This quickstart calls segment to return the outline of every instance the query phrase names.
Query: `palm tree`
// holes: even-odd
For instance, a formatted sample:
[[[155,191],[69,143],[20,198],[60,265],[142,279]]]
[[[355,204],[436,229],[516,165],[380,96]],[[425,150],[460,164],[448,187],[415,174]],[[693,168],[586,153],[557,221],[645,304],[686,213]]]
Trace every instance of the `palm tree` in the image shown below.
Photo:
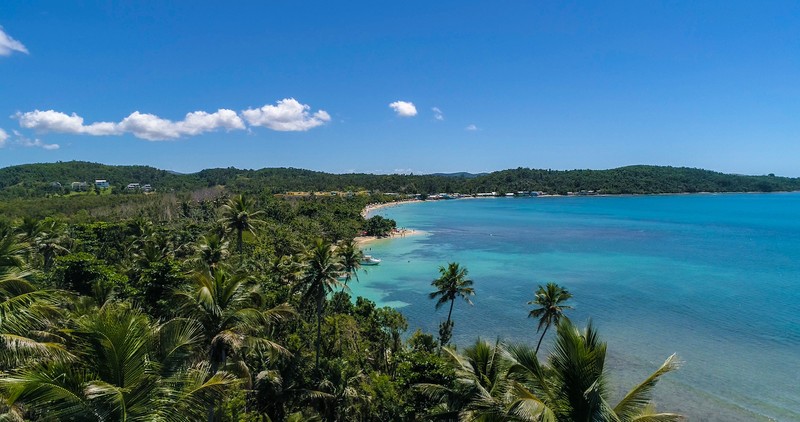
[[[321,325],[323,306],[326,296],[341,285],[338,278],[343,269],[343,265],[333,251],[332,245],[318,238],[315,243],[310,252],[303,284],[305,288],[304,298],[316,301],[317,334],[315,345],[316,352],[315,363],[315,370],[319,370],[319,360],[321,341]]]
[[[449,301],[450,305],[447,319],[442,330],[440,329],[441,344],[444,345],[449,341],[453,324],[451,318],[455,299],[459,297],[463,298],[466,302],[473,305],[469,297],[475,294],[473,287],[473,281],[467,278],[468,269],[460,267],[458,263],[452,262],[447,267],[441,266],[439,269],[440,277],[430,284],[438,289],[428,295],[430,299],[438,299],[435,306],[437,310]]]
[[[234,359],[240,368],[245,368],[242,352],[245,348],[260,348],[280,354],[289,354],[284,347],[266,338],[264,334],[264,329],[276,323],[292,317],[295,311],[286,303],[272,308],[267,308],[263,294],[259,286],[251,278],[241,273],[232,272],[222,266],[212,271],[198,271],[193,274],[193,284],[175,293],[181,306],[179,312],[183,315],[197,320],[201,324],[212,372],[224,366],[229,357]]]
[[[453,420],[480,420],[485,421],[506,420],[505,402],[507,386],[505,377],[507,364],[503,357],[505,350],[498,340],[494,345],[479,339],[475,344],[467,348],[460,354],[450,347],[442,348],[445,357],[455,371],[455,379],[451,387],[437,384],[416,384],[416,388],[425,395],[439,403],[431,412],[436,419]]]
[[[28,244],[18,241],[16,236],[13,233],[10,227],[0,225],[0,277],[22,271],[26,266],[26,262],[25,258],[29,248]]]
[[[36,233],[30,241],[34,249],[42,255],[44,266],[44,271],[49,271],[52,266],[55,256],[69,253],[69,251],[64,245],[67,243],[68,239],[65,233],[65,226],[55,220],[44,220],[38,224],[38,228]]]
[[[109,303],[101,308],[75,319],[71,328],[70,348],[78,353],[74,359],[45,361],[17,368],[10,373],[0,376],[0,388],[4,391],[8,407],[20,413],[22,408],[60,420],[132,420],[199,420],[205,415],[205,406],[220,399],[225,391],[237,381],[234,377],[224,372],[210,373],[208,364],[190,365],[192,350],[200,340],[201,325],[191,320],[173,320],[160,324],[153,323],[146,315],[125,305]]]
[[[538,403],[540,407],[519,405],[516,410],[535,409],[554,413],[556,420],[582,421],[603,420],[624,422],[643,421],[678,421],[684,419],[680,415],[669,413],[656,413],[652,400],[653,389],[661,376],[678,368],[679,364],[673,353],[658,369],[630,391],[613,408],[608,402],[608,377],[604,367],[607,345],[602,341],[590,322],[582,332],[566,319],[558,323],[556,344],[549,358],[549,366],[543,368],[538,362],[535,350],[532,354],[530,349],[523,346],[511,350],[509,356],[513,363],[509,371],[519,382],[514,393],[519,403]]]
[[[69,294],[54,290],[42,289],[25,279],[25,273],[0,274],[0,371],[19,367],[33,360],[47,360],[59,357],[63,358],[71,355],[64,346],[64,341],[57,324],[64,319],[64,306]]]
[[[357,242],[353,239],[352,239],[341,244],[337,249],[337,253],[341,260],[345,277],[344,286],[348,286],[347,285],[354,275],[357,282],[358,280],[358,275],[357,273],[361,266],[361,262],[364,257],[363,253],[359,248]]]
[[[515,345],[507,346],[497,343],[493,346],[480,341],[460,354],[449,348],[443,348],[455,372],[455,379],[451,385],[417,384],[416,388],[439,404],[432,412],[435,417],[462,420],[499,421],[605,421],[626,422],[663,421],[668,422],[681,420],[682,416],[671,413],[656,413],[652,400],[653,389],[660,377],[678,367],[675,355],[669,357],[656,371],[627,393],[615,407],[608,404],[608,377],[604,369],[606,344],[600,341],[596,331],[590,323],[582,333],[567,320],[563,320],[558,326],[556,345],[548,360],[548,365],[541,364],[534,349],[527,345]]]
[[[214,234],[210,234],[201,237],[195,246],[195,261],[203,268],[210,270],[215,270],[227,257],[229,253],[228,248],[229,242]]]
[[[242,195],[238,195],[230,200],[222,206],[223,217],[219,221],[225,224],[231,230],[237,232],[237,249],[239,254],[242,254],[243,242],[242,236],[245,230],[254,234],[254,224],[262,222],[256,218],[264,213],[261,211],[253,211],[254,204],[253,200]]]
[[[202,342],[207,351],[206,358],[210,365],[210,373],[215,373],[221,368],[230,367],[232,371],[238,372],[239,378],[249,386],[251,382],[250,370],[245,362],[245,352],[249,349],[261,350],[276,354],[287,355],[291,354],[284,347],[272,341],[265,336],[265,329],[294,315],[294,311],[287,303],[267,309],[264,296],[259,287],[251,278],[239,273],[229,271],[224,267],[219,267],[213,270],[195,272],[192,285],[176,293],[178,300],[181,304],[180,313],[199,322],[201,326]],[[212,403],[208,408],[208,420],[212,422],[215,418],[214,407]],[[234,362],[227,366],[229,360]]]
[[[368,381],[369,377],[356,365],[336,359],[325,366],[327,375],[320,385],[320,391],[315,392],[321,405],[320,410],[322,414],[327,416],[327,420],[343,421],[356,419],[357,415],[363,417],[368,415],[358,415],[364,412],[370,397],[360,388],[360,384]]]
[[[26,410],[58,420],[83,420],[90,421],[117,420],[121,421],[148,420],[198,420],[203,417],[206,405],[219,401],[226,390],[236,382],[234,377],[224,372],[210,373],[208,365],[190,365],[189,360],[193,349],[201,340],[201,326],[194,320],[172,320],[162,324],[155,323],[139,311],[122,304],[109,303],[73,320],[69,328],[69,348],[78,354],[77,358],[43,361],[19,367],[0,376],[0,385],[7,406],[15,416],[23,416]]]
[[[536,305],[537,307],[529,312],[528,318],[539,318],[539,322],[537,332],[544,329],[536,347],[537,354],[544,337],[549,327],[558,324],[562,317],[566,318],[563,311],[567,309],[572,309],[571,306],[561,304],[572,298],[572,294],[562,287],[555,283],[550,282],[544,287],[540,285],[535,293],[535,299],[528,302],[528,305]]]

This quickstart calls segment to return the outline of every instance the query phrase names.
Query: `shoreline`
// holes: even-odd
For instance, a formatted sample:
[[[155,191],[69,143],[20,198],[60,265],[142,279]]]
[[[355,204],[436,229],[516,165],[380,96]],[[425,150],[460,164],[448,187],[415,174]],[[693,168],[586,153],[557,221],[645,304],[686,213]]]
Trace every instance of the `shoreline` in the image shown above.
[[[361,212],[361,216],[366,219],[368,219],[371,213],[384,208],[388,208],[399,205],[418,202],[426,202],[418,199],[408,199],[404,200],[389,202],[368,204]]]
[[[753,191],[741,192],[704,192],[646,193],[614,194],[574,195],[544,194],[536,196],[516,197],[510,197],[510,199],[516,199],[525,198],[529,199],[536,198],[580,198],[603,197],[624,197],[647,196],[722,195],[729,194],[734,195],[795,193],[800,193],[800,191],[786,191],[764,192]],[[371,214],[383,209],[413,203],[466,200],[493,199],[508,199],[508,197],[502,196],[465,196],[456,198],[431,200],[407,199],[382,203],[373,203],[366,205],[361,212],[361,216],[365,219],[370,218]],[[420,230],[405,228],[397,229],[388,236],[380,238],[373,236],[356,236],[354,239],[359,247],[380,240],[390,240],[401,237],[423,235],[428,233]]]
[[[733,393],[721,391],[699,383],[690,383],[691,379],[683,378],[678,378],[674,379],[670,378],[669,386],[659,385],[662,390],[669,387],[670,395],[665,394],[661,397],[659,405],[663,410],[673,406],[663,407],[662,400],[667,401],[673,405],[677,402],[682,407],[679,409],[670,409],[684,414],[690,419],[727,420],[769,420],[770,416],[779,420],[783,419],[776,411],[766,412],[763,403],[749,403],[742,405],[736,398],[737,396]],[[765,200],[778,199],[765,196],[761,197],[765,192],[728,192],[724,193],[708,192],[698,193],[675,193],[647,194],[647,196],[669,196],[676,195],[675,199],[662,198],[669,201],[678,201],[682,197],[686,198],[686,203],[694,203],[707,201],[704,198],[710,199],[719,195],[721,200],[748,201],[744,195],[757,195],[762,198],[755,198],[753,199]],[[388,276],[384,273],[381,280],[387,287],[383,287],[381,291],[385,293],[391,291],[394,295],[398,291],[405,289],[411,290],[414,286],[409,287],[404,283],[411,283],[415,281],[407,281],[401,277],[393,278],[394,274],[392,276]],[[620,366],[635,367],[639,364],[644,365],[657,364],[661,358],[660,355],[653,358],[654,362],[646,361],[643,364],[635,360],[642,357],[638,352],[625,350],[625,347],[619,347],[626,353],[631,353],[633,357],[619,357]],[[397,271],[410,271],[415,268],[427,264],[421,264],[417,261],[422,261],[426,263],[429,261],[433,262],[435,260],[427,256],[423,258],[415,259],[413,264],[404,264],[407,266],[396,265]],[[405,245],[410,244],[394,243],[388,244],[381,244],[381,254],[391,255],[385,250],[397,248],[405,253],[409,253]],[[412,306],[416,307],[418,303],[406,298],[410,296],[411,293],[405,293],[409,296],[394,296],[390,295],[385,300],[399,300],[401,299]],[[443,204],[436,209],[436,214],[441,218],[443,213],[454,213],[458,206],[448,208]],[[574,200],[564,200],[564,203],[578,203],[590,206],[601,204],[606,201],[593,202],[589,200],[584,201]],[[564,272],[570,274],[576,271],[573,267],[570,258],[569,262],[565,260]],[[680,346],[670,343],[669,348],[669,352],[676,351],[672,349],[685,348],[693,343],[687,341],[684,345],[682,342]],[[702,355],[692,359],[686,366],[691,368],[692,364],[697,363],[701,365],[705,363]],[[606,335],[610,344],[616,344],[616,346],[623,346],[624,342],[611,341],[611,336],[609,332]],[[516,208],[516,203],[510,202],[497,202],[494,204],[507,204],[502,207]],[[430,213],[429,209],[415,208],[417,212],[413,212],[410,208],[407,213],[414,214],[418,212]],[[645,194],[630,194],[626,195],[607,195],[610,196],[620,196],[634,198],[638,196],[645,196]],[[408,308],[408,310],[401,310],[405,316],[414,315],[413,308]],[[511,335],[504,336],[506,341],[517,340],[520,338],[510,334]],[[379,256],[385,259],[387,263],[402,255],[395,255],[391,257]],[[528,204],[533,205],[534,201],[523,201],[518,204],[524,207]],[[434,238],[428,247],[432,248],[436,248],[437,240]],[[597,269],[590,265],[587,274],[591,274]],[[648,346],[642,350],[652,350],[654,346]],[[684,401],[686,396],[693,397],[692,401],[688,400]],[[695,200],[690,199],[690,195],[698,195]],[[416,318],[424,322],[424,317],[417,316]],[[639,380],[639,376],[632,376],[631,379]],[[588,285],[580,287],[588,289],[593,287]],[[426,303],[423,298],[420,301],[424,307]],[[392,289],[395,285],[404,287],[402,288]],[[401,205],[403,202],[398,202],[391,205]],[[468,339],[473,339],[476,335],[472,334]],[[406,212],[402,212],[397,215],[407,215]],[[489,209],[494,207],[491,204],[487,204]],[[726,336],[719,336],[720,340],[726,338]],[[423,291],[422,288],[416,288],[416,291]],[[430,333],[435,327],[427,329]],[[775,192],[778,196],[782,196],[780,192]],[[681,356],[685,360],[689,355]],[[700,345],[704,346],[711,343],[703,343]],[[597,313],[596,317],[600,318],[601,314]],[[466,199],[481,199],[479,198],[463,198]],[[482,207],[478,202],[475,206]],[[705,372],[713,375],[715,372]],[[725,199],[721,197],[731,195]],[[623,324],[623,326],[630,327],[630,325]],[[735,348],[730,349],[734,351],[739,350]],[[791,416],[782,416],[791,419]],[[556,197],[568,197],[566,196],[553,196]],[[412,321],[408,325],[412,327]],[[706,350],[705,346],[700,348]],[[621,373],[616,375],[622,377]],[[763,352],[769,355],[770,352]],[[691,334],[694,330],[689,330]],[[684,393],[689,390],[689,394]],[[694,338],[690,335],[689,339]],[[660,200],[655,203],[661,203]],[[430,201],[434,203],[439,201]],[[766,403],[772,405],[775,403]],[[401,264],[405,263],[404,259]],[[393,214],[390,210],[389,214]],[[431,226],[432,230],[435,226]],[[635,202],[635,199],[630,200]],[[409,270],[404,269],[409,267]],[[376,281],[379,278],[375,277]],[[562,201],[555,201],[560,203]],[[747,352],[752,351],[748,349]],[[690,369],[686,372],[692,371]],[[786,408],[779,408],[783,410]],[[496,320],[503,321],[501,319]],[[635,362],[635,364],[630,363]]]
[[[428,233],[420,230],[410,229],[403,228],[405,229],[394,230],[390,235],[386,237],[368,236],[358,236],[354,238],[355,242],[359,247],[379,241],[386,241],[395,239],[400,238],[424,235]]]

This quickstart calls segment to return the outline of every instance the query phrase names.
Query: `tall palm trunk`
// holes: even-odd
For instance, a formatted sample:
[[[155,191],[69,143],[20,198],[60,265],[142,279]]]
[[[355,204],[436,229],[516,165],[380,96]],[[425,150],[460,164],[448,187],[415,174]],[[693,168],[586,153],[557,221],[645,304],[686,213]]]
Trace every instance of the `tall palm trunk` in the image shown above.
[[[242,253],[243,245],[243,230],[238,228],[237,233],[237,246],[239,255],[243,254]]]
[[[455,297],[451,299],[451,304],[449,310],[447,321],[447,324],[450,325],[451,320],[451,316],[453,309]]]
[[[211,355],[211,374],[212,376],[217,373],[220,367],[224,367],[227,356],[226,355],[226,351],[223,345],[221,349],[217,354],[213,349]],[[214,422],[216,418],[216,409],[215,404],[210,404],[208,408],[207,417],[207,422]]]
[[[51,269],[53,261],[53,257],[54,253],[50,252],[45,252],[43,253],[44,259],[44,268],[45,272],[47,272]]]
[[[548,324],[547,324],[544,329],[542,335],[541,335],[536,347],[535,352],[535,354],[537,354],[543,339],[550,325]]]
[[[315,373],[319,368],[319,363],[321,340],[321,322],[323,299],[323,293],[324,292],[320,291],[317,296],[317,335],[315,347],[316,348],[315,367]]]

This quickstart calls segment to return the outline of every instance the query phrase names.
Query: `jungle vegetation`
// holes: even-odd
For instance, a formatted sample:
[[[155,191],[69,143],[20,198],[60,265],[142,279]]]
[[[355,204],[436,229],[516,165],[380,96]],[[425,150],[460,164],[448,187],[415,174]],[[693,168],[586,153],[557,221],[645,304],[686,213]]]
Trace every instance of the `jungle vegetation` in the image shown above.
[[[409,330],[403,313],[348,294],[347,283],[357,283],[361,255],[352,239],[371,225],[360,213],[367,203],[388,199],[380,196],[275,197],[271,188],[242,194],[220,185],[221,178],[192,191],[134,195],[77,195],[0,201],[4,211],[0,223],[0,416],[6,420],[55,421],[261,421],[516,420],[545,421],[602,420],[614,421],[677,420],[679,415],[657,413],[652,404],[653,387],[662,375],[678,367],[673,357],[622,398],[611,397],[605,361],[606,347],[591,324],[581,331],[565,318],[547,317],[545,330],[552,325],[556,335],[546,356],[537,356],[536,336],[513,343],[480,341],[463,349],[449,343],[450,337]],[[449,262],[433,279],[435,306],[452,307],[455,299],[472,297],[480,307],[480,280],[468,280],[465,266]],[[566,289],[548,286],[538,292],[559,291],[558,311],[568,310]],[[164,183],[183,176],[158,173]],[[537,293],[536,306],[549,304]],[[451,331],[454,323],[448,312],[446,324]],[[520,303],[520,318],[525,318],[525,303]]]

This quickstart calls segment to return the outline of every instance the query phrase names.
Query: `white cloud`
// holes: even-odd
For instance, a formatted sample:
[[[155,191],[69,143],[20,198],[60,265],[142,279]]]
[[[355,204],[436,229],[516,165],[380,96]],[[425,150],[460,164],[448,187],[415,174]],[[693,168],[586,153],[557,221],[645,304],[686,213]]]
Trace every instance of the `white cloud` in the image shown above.
[[[465,129],[465,130],[470,131],[476,131],[480,129],[474,124],[469,124]]]
[[[24,147],[35,147],[42,148],[46,150],[55,150],[61,147],[57,144],[49,144],[45,143],[38,139],[31,139],[24,136],[19,132],[15,130],[13,132],[16,137],[13,142],[13,145],[18,145]],[[0,129],[0,140],[3,140],[3,136],[5,135],[5,138],[9,138],[7,134]],[[7,144],[4,140],[3,142],[0,142],[0,148]]]
[[[28,51],[24,45],[20,42],[14,39],[10,36],[4,32],[2,26],[0,26],[0,56],[7,56],[13,53],[14,51],[23,53],[28,54]]]
[[[17,113],[13,116],[18,120],[21,127],[46,132],[52,132],[74,134],[104,135],[121,134],[114,123],[104,122],[100,122],[85,126],[83,118],[74,113],[70,115],[52,110],[39,111],[38,109],[34,111],[23,113]]]
[[[315,127],[320,126],[331,120],[330,115],[322,109],[312,114],[309,111],[311,106],[302,104],[293,98],[287,98],[277,102],[277,105],[266,105],[260,108],[243,110],[241,114],[248,123],[252,126],[263,126],[276,131],[306,131]]]
[[[175,139],[185,136],[193,136],[219,129],[234,130],[240,130],[245,128],[243,121],[233,110],[221,109],[216,112],[210,113],[199,111],[188,113],[182,121],[174,122],[154,115],[136,111],[121,121],[115,128],[122,133],[130,133],[139,138],[153,141]]]
[[[0,148],[2,148],[4,147],[9,136],[3,129],[0,129]]]
[[[244,119],[252,126],[262,126],[279,131],[305,131],[324,124],[332,119],[323,109],[311,114],[310,106],[302,104],[292,98],[279,100],[276,105],[266,105],[260,108],[244,110],[241,114],[229,109],[220,109],[212,113],[201,111],[187,113],[183,120],[177,121],[168,120],[153,114],[136,111],[118,122],[97,122],[85,125],[84,119],[75,113],[69,114],[53,110],[36,110],[23,113],[19,112],[12,116],[19,121],[20,127],[37,131],[101,136],[129,134],[145,140],[156,141],[177,139],[186,136],[194,136],[221,129],[230,130],[247,130]]]
[[[443,114],[441,110],[437,107],[433,107],[432,110],[434,114],[434,118],[437,120],[441,121],[444,120]]]
[[[417,115],[417,111],[416,108],[412,102],[400,101],[396,101],[389,104],[389,107],[393,109],[399,117],[412,117]]]
[[[21,127],[44,132],[51,132],[100,136],[130,133],[139,138],[153,141],[175,139],[185,136],[192,136],[220,129],[232,130],[245,128],[243,121],[233,110],[221,109],[216,112],[210,113],[199,111],[188,113],[183,120],[175,122],[157,116],[136,111],[118,123],[110,122],[97,122],[85,126],[83,118],[74,113],[70,115],[52,110],[17,113],[13,116],[18,120]]]

